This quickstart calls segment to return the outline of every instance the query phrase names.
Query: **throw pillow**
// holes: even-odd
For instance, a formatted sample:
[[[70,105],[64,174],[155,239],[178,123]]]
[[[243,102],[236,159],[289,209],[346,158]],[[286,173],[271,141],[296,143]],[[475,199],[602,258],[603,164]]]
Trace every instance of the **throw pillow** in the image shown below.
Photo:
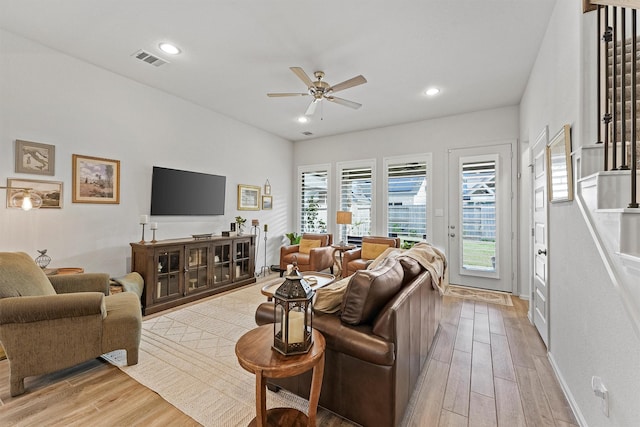
[[[385,251],[390,246],[386,244],[373,243],[367,242],[363,242],[362,247],[361,257],[367,260],[371,260],[375,259]]]
[[[348,277],[340,280],[334,283],[321,288],[316,291],[315,300],[313,304],[314,311],[330,314],[336,313],[340,310],[342,303],[350,278]]]
[[[341,308],[341,320],[347,324],[356,325],[370,323],[378,316],[379,312],[387,303],[402,287],[403,275],[403,269],[400,263],[395,259],[388,258],[374,270],[360,270],[351,276]]]
[[[299,245],[299,251],[300,253],[309,254],[311,249],[313,248],[320,247],[321,242],[320,240],[310,239],[301,239]]]

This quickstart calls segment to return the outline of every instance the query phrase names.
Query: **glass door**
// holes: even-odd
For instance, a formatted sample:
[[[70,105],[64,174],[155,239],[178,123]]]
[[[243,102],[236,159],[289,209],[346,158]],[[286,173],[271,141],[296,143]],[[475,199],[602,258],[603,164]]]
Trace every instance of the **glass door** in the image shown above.
[[[246,239],[240,239],[235,241],[235,261],[234,280],[249,278],[253,276],[250,252],[252,248],[250,237]]]
[[[183,251],[182,247],[176,247],[163,250],[156,253],[157,279],[154,296],[153,294],[154,301],[161,301],[174,298],[181,296],[181,285],[183,274]]]
[[[231,283],[232,279],[231,274],[231,262],[232,264],[231,254],[232,246],[231,241],[222,241],[213,245],[213,285],[218,286]]]
[[[191,293],[200,291],[210,287],[209,265],[210,265],[209,259],[211,251],[211,248],[209,244],[203,244],[202,246],[190,247],[187,250],[187,293]]]

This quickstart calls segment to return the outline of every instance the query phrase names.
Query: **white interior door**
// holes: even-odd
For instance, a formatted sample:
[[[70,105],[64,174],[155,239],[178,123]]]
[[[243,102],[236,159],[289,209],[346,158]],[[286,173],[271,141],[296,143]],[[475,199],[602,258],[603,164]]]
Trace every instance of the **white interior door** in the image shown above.
[[[532,260],[532,281],[531,288],[532,292],[530,309],[533,322],[545,344],[548,345],[549,318],[549,291],[548,287],[547,238],[548,234],[547,221],[547,205],[548,201],[547,188],[547,167],[545,155],[548,137],[546,130],[539,136],[531,151],[533,170],[532,203],[533,214],[532,219],[532,248],[531,252]]]
[[[491,146],[449,150],[449,219],[448,224],[449,246],[449,278],[451,284],[510,292],[513,290],[512,257],[512,223],[511,204],[513,195],[512,188],[512,150],[511,143]]]

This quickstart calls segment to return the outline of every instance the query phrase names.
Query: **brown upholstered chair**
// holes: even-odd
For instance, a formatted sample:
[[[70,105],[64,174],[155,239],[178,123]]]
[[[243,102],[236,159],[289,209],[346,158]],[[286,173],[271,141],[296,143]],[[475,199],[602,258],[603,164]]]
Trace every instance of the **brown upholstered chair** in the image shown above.
[[[331,247],[333,235],[329,234],[319,233],[315,234],[311,233],[303,233],[299,244],[280,247],[280,276],[282,276],[286,270],[288,264],[292,264],[295,260],[300,271],[321,271],[329,268],[333,274],[334,257],[333,254],[335,249]],[[307,243],[315,244],[315,247],[309,247]]]
[[[342,260],[342,277],[347,277],[355,273],[356,271],[366,269],[369,263],[388,247],[396,248],[400,247],[400,238],[369,236],[362,237],[362,247],[350,250],[343,253]]]
[[[93,273],[47,277],[44,273],[26,253],[0,253],[0,338],[10,365],[10,392],[13,397],[24,393],[24,377],[49,373],[75,365],[114,350],[126,349],[127,365],[137,364],[141,329],[141,317],[140,300],[134,292],[124,292],[109,296],[109,275]]]

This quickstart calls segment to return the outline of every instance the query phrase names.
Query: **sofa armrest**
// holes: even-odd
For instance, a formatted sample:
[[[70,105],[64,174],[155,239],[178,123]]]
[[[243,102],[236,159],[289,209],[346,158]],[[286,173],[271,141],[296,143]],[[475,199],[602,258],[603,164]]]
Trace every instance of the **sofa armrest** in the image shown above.
[[[109,295],[110,291],[109,282],[109,275],[104,273],[82,273],[80,274],[58,275],[50,276],[48,277],[54,288],[57,294],[62,294],[84,292],[99,292],[105,295]]]
[[[0,299],[0,325],[8,324],[27,323],[67,318],[95,315],[100,314],[102,318],[106,317],[106,310],[103,293],[97,292],[82,292],[81,293],[54,295],[14,297]]]

